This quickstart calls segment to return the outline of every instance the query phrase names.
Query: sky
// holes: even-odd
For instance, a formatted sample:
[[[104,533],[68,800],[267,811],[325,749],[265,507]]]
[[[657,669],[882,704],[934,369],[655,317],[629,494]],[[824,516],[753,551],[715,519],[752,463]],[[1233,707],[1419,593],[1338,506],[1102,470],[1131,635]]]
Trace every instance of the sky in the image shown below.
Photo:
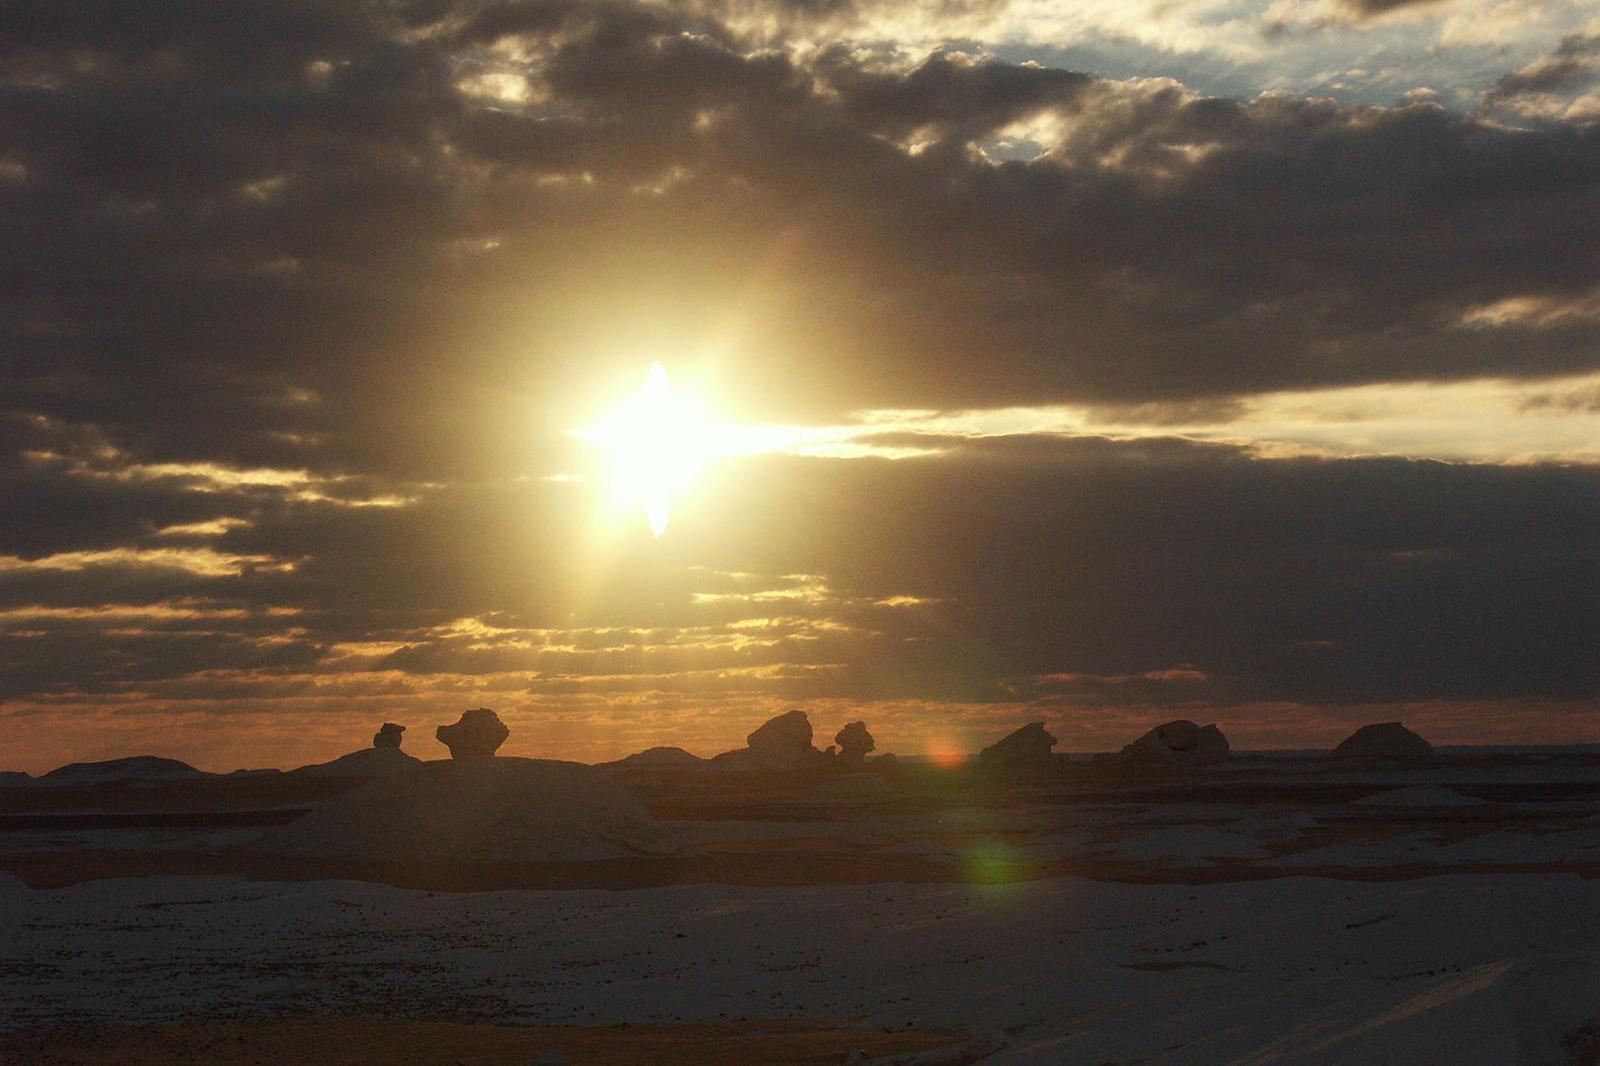
[[[1364,721],[1402,720],[1438,743],[1600,742],[1600,0],[511,0],[92,0],[7,0],[0,26],[0,766],[39,772],[67,761],[153,752],[215,770],[311,762],[363,746],[383,720],[408,724],[407,751],[442,757],[431,730],[469,707],[494,707],[513,729],[504,753],[595,760],[669,743],[709,756],[791,706],[807,710],[823,743],[854,718],[900,754],[973,751],[1026,721],[1044,720],[1067,751],[1111,750],[1173,717],[1218,723],[1238,748],[1330,746]],[[617,488],[617,453],[594,428],[650,426],[633,458],[676,465],[663,534]],[[675,429],[626,414],[658,361],[690,418]]]

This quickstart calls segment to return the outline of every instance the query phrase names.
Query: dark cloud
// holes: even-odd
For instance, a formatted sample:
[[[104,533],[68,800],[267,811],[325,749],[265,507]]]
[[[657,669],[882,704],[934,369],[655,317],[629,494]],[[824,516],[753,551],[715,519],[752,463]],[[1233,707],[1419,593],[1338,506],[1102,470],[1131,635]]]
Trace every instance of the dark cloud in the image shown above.
[[[1484,95],[1485,107],[1526,108],[1529,104],[1537,105],[1574,90],[1580,90],[1600,83],[1600,35],[1575,34],[1564,38],[1552,53],[1500,78]]]
[[[1411,10],[1442,6],[1451,0],[1341,0],[1341,5],[1353,15],[1359,18],[1368,18],[1380,16],[1403,10]]]
[[[1464,466],[1403,460],[1257,460],[1231,447],[1013,437],[962,446],[940,457],[895,461],[759,459],[725,469],[709,490],[726,505],[685,512],[671,541],[624,543],[603,573],[584,572],[585,532],[552,497],[579,489],[521,483],[449,490],[402,509],[283,503],[214,539],[216,551],[269,561],[256,573],[188,573],[163,560],[112,559],[73,570],[0,572],[0,609],[22,612],[13,626],[39,635],[12,639],[11,695],[47,692],[121,672],[124,683],[179,678],[200,670],[397,671],[420,676],[519,673],[586,688],[771,687],[739,671],[801,669],[806,693],[836,698],[1095,701],[1321,702],[1589,698],[1600,690],[1600,671],[1588,645],[1600,599],[1600,483],[1593,468]],[[24,608],[172,602],[234,612],[233,621],[132,624],[125,618],[29,619]],[[331,650],[349,642],[371,648],[350,660]],[[290,612],[275,635],[266,611]]]
[[[1552,377],[1600,368],[1600,323],[1585,311],[1600,285],[1600,123],[1555,120],[1526,130],[1419,101],[1385,109],[1274,94],[1239,100],[948,51],[921,57],[832,43],[819,30],[883,13],[853,3],[721,4],[154,2],[24,3],[0,7],[0,243],[0,356],[0,698],[243,692],[252,678],[287,690],[367,674],[370,687],[511,673],[548,691],[753,690],[840,699],[1335,701],[1591,698],[1597,489],[1592,468],[1456,466],[1398,460],[1260,460],[1236,448],[1018,437],[911,461],[754,459],[725,468],[662,544],[620,542],[600,568],[586,487],[540,479],[576,466],[569,428],[648,351],[716,375],[751,416],[815,418],[868,408],[1082,403],[1094,422],[1227,420],[1264,391],[1367,383]],[[1575,37],[1549,61],[1503,78],[1490,103],[1574,86],[1593,49]],[[1563,313],[1473,317],[1507,301]],[[819,35],[817,49],[784,48],[784,26]],[[94,610],[152,607],[142,622]],[[154,607],[199,612],[169,625]]]
[[[391,12],[362,5],[247,5],[238,21],[176,3],[82,16],[43,5],[9,6],[0,78],[0,221],[10,243],[33,250],[2,267],[6,391],[15,407],[101,428],[113,441],[152,457],[450,477],[524,461],[494,448],[524,417],[626,355],[605,331],[618,323],[690,352],[736,317],[732,375],[799,412],[892,404],[952,405],[1066,399],[1146,403],[1365,381],[1557,374],[1595,366],[1595,324],[1577,319],[1546,328],[1458,329],[1467,309],[1510,296],[1576,299],[1600,283],[1582,249],[1593,243],[1600,146],[1592,126],[1512,131],[1430,105],[1363,109],[1273,95],[1249,103],[1198,97],[1173,84],[1110,82],[1067,71],[938,54],[910,67],[834,47],[807,62],[750,46],[708,13],[623,5],[526,4]],[[504,99],[471,94],[472,78],[512,78]],[[320,402],[274,403],[297,388]]]

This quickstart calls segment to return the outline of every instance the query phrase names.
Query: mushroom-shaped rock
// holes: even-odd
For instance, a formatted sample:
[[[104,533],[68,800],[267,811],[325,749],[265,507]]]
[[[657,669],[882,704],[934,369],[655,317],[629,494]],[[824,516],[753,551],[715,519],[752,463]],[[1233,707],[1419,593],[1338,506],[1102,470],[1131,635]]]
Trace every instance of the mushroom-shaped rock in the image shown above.
[[[1215,724],[1200,726],[1190,720],[1178,720],[1158,726],[1121,750],[1120,757],[1125,762],[1180,766],[1197,766],[1214,764],[1226,760],[1230,751],[1228,741]]]
[[[393,748],[398,749],[401,745],[406,726],[388,722],[385,722],[374,736],[373,741],[373,748]]]
[[[490,758],[509,735],[509,730],[493,710],[486,708],[465,710],[456,723],[436,727],[436,739],[450,748],[452,759],[462,761]]]
[[[857,765],[864,763],[867,754],[875,749],[875,741],[862,720],[846,724],[834,737],[838,750],[838,758],[846,763]]]
[[[1054,767],[1056,763],[1052,750],[1057,739],[1045,729],[1043,722],[1033,722],[1020,728],[980,752],[978,758],[980,766],[989,769],[1016,771],[1040,770]]]
[[[1337,746],[1332,753],[1335,757],[1414,765],[1430,762],[1434,755],[1433,748],[1427,741],[1398,722],[1365,724]]]

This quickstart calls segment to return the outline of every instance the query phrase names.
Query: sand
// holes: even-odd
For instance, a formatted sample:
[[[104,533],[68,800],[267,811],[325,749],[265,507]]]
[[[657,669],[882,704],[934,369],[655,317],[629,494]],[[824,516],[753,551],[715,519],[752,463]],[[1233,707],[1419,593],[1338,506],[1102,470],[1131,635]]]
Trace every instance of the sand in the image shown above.
[[[170,1020],[373,1016],[539,1026],[678,1025],[841,1019],[871,1030],[1000,1031],[1006,1039],[986,1065],[1077,1066],[1140,1061],[1156,1066],[1450,1063],[1454,1066],[1562,1066],[1561,1040],[1600,1018],[1600,884],[1563,876],[1525,874],[1366,884],[1311,878],[1201,886],[1104,884],[1066,877],[1015,885],[882,885],[757,888],[711,886],[615,891],[432,893],[345,882],[256,883],[224,878],[156,878],[96,882],[36,895],[0,914],[0,969],[6,973],[4,1028],[145,1024]]]
[[[161,1025],[47,1033],[0,1039],[0,1062],[28,1063],[37,1066],[167,1066],[181,1062],[233,1066],[502,1066],[533,1063],[554,1051],[572,1066],[735,1066],[837,1063],[856,1050],[881,1061],[964,1044],[960,1035],[908,1030],[867,1030],[823,1022],[781,1022],[589,1027],[563,1026],[508,1027],[430,1022],[364,1019],[347,1021],[309,1020]],[[966,1057],[951,1057],[949,1063],[973,1061]]]
[[[1477,760],[1411,773],[1340,774],[1326,782],[1257,768],[1187,777],[1085,775],[1021,789],[932,771],[894,774],[874,802],[802,803],[825,779],[696,774],[691,781],[628,782],[638,801],[608,784],[582,799],[594,776],[585,769],[513,770],[387,792],[337,779],[202,781],[158,788],[13,789],[0,797],[0,865],[28,884],[0,877],[0,1031],[187,1023],[122,1042],[157,1061],[231,1060],[216,1052],[220,1032],[268,1062],[272,1052],[308,1048],[307,1018],[386,1018],[393,1027],[452,1021],[446,1061],[472,1062],[484,1025],[586,1039],[571,1062],[604,1062],[618,1028],[656,1027],[653,1047],[682,1040],[686,1061],[717,1062],[725,1044],[736,1061],[773,1062],[809,1046],[817,1063],[843,1062],[844,1045],[806,1043],[845,1021],[852,1031],[999,1033],[985,1065],[1099,1066],[1105,1062],[1205,1066],[1450,1063],[1454,1066],[1593,1066],[1600,1012],[1600,791],[1591,761],[1544,765]],[[313,828],[341,809],[339,831],[365,855],[271,855],[248,848],[269,817]],[[395,824],[458,836],[439,859],[397,858]],[[649,854],[621,840],[615,827],[693,841],[689,853]],[[790,1027],[776,1046],[739,1047],[754,1019]],[[620,1045],[623,1061],[651,1062],[637,1042]],[[228,1024],[260,1020],[260,1042]],[[349,1029],[354,1045],[387,1039]],[[507,1061],[538,1061],[518,1043]],[[411,1039],[395,1053],[433,1054]]]

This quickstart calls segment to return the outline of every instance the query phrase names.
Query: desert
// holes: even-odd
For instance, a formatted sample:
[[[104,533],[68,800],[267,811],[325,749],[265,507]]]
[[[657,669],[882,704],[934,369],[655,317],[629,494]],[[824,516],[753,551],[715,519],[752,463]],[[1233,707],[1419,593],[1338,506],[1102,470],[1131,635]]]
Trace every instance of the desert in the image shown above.
[[[1599,1047],[1600,751],[1581,748],[1378,754],[1357,762],[1331,752],[1237,752],[1200,762],[1058,755],[937,766],[921,760],[817,751],[801,711],[724,760],[627,759],[596,767],[482,754],[357,775],[188,775],[154,762],[152,777],[10,787],[0,793],[6,1028],[0,1047],[19,1062],[255,1061],[550,1062],[1212,1063],[1591,1063]]]

